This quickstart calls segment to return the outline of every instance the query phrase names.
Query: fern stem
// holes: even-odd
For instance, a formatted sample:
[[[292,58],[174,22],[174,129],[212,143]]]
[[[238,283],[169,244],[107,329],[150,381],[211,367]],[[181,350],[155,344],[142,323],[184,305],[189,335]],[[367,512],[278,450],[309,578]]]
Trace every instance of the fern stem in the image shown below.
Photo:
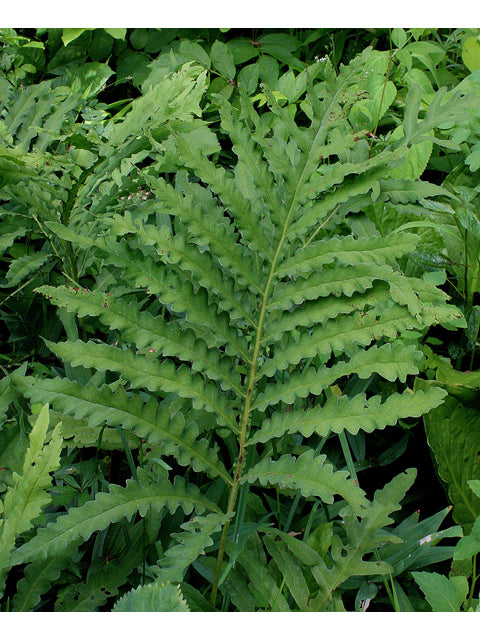
[[[258,357],[260,350],[262,339],[262,334],[268,299],[274,278],[276,267],[286,236],[296,197],[296,192],[288,214],[286,218],[281,238],[280,239],[273,260],[271,264],[270,271],[264,292],[256,334],[255,344],[251,361],[251,365],[243,414],[241,424],[239,442],[239,452],[234,480],[230,493],[227,510],[227,514],[234,510],[239,483],[245,455],[245,445],[248,425],[251,409],[251,398],[254,387]],[[218,553],[214,579],[212,587],[211,602],[215,604],[217,595],[218,585],[229,526],[230,520],[224,524]]]

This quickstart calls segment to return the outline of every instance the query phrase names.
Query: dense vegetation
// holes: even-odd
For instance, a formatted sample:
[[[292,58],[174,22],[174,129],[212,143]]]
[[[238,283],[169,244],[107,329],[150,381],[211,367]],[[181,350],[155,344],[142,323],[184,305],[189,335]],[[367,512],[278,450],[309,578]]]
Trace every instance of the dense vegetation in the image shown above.
[[[479,611],[477,555],[480,551],[480,186],[480,29],[416,29],[332,30],[0,29],[0,324],[0,611]]]

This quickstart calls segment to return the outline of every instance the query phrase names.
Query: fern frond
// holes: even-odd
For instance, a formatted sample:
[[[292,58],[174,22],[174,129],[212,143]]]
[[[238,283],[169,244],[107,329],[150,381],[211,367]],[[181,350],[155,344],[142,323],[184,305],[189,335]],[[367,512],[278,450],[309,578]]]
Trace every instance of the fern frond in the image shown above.
[[[199,66],[192,63],[186,63],[179,71],[164,79],[162,83],[153,86],[139,99],[134,101],[121,122],[111,122],[107,128],[108,142],[102,150],[102,155],[107,156],[113,155],[126,146],[126,142],[133,139],[140,134],[147,134],[153,126],[163,125],[167,121],[171,126],[175,126],[175,122],[191,122],[195,116],[201,116],[200,101],[207,88],[206,71]]]
[[[161,442],[166,455],[174,455],[181,465],[191,465],[195,471],[206,471],[209,475],[222,477],[227,483],[231,483],[230,477],[214,449],[205,439],[198,440],[199,429],[195,424],[185,424],[185,420],[180,412],[172,413],[166,404],[160,407],[155,399],[151,398],[145,405],[138,395],[128,396],[122,388],[114,392],[106,385],[99,389],[91,385],[83,386],[65,379],[25,378],[16,378],[16,383],[25,395],[35,402],[41,402],[48,397],[55,408],[79,418],[88,418],[88,427],[95,427],[105,422],[112,426],[119,425],[134,432],[140,438],[146,439],[151,444]]]
[[[85,343],[80,340],[72,342],[65,342],[55,344],[45,341],[53,353],[74,366],[80,365],[88,367],[93,367],[101,371],[110,371],[117,372],[135,388],[147,387],[151,392],[175,393],[182,397],[192,399],[194,408],[203,409],[215,415],[219,424],[229,426],[235,433],[238,429],[235,418],[235,413],[232,407],[223,396],[218,393],[216,385],[203,379],[199,374],[192,373],[190,369],[184,365],[177,368],[173,362],[165,358],[161,361],[134,354],[130,351],[109,345],[95,343],[91,341]]]
[[[49,591],[58,579],[62,571],[71,565],[71,558],[67,552],[59,556],[54,556],[28,564],[23,571],[24,577],[17,583],[17,592],[14,596],[12,602],[12,610],[15,612],[33,612],[41,600],[41,596]]]
[[[284,370],[291,364],[295,365],[303,359],[319,356],[325,363],[333,352],[336,356],[358,345],[367,347],[373,340],[394,339],[400,334],[410,329],[420,329],[421,325],[410,314],[406,308],[398,305],[393,305],[385,309],[374,309],[363,312],[357,312],[348,316],[342,316],[329,320],[322,325],[315,327],[311,333],[304,333],[298,342],[291,342],[283,350],[277,349],[273,358],[265,362],[258,374],[258,379],[265,377],[271,377],[275,372]]]
[[[195,149],[183,142],[177,136],[176,143],[180,156],[185,163],[204,183],[208,184],[213,193],[217,195],[226,207],[234,214],[236,226],[246,244],[250,249],[261,257],[262,261],[270,262],[273,258],[274,252],[266,234],[259,233],[258,220],[252,209],[250,202],[239,190],[233,175],[224,168],[216,165],[202,154],[199,149]]]
[[[201,285],[210,293],[215,294],[215,301],[219,308],[229,313],[232,320],[245,319],[249,325],[253,326],[255,322],[253,316],[253,301],[248,291],[240,290],[233,280],[225,275],[220,267],[216,265],[208,252],[201,252],[195,247],[188,243],[181,227],[173,234],[166,226],[159,228],[153,225],[144,225],[133,221],[131,215],[127,213],[123,216],[116,216],[109,222],[112,233],[116,235],[128,233],[133,233],[140,241],[140,246],[154,246],[162,262],[168,265],[170,269],[187,271],[191,280]]]
[[[312,599],[311,604],[312,610],[319,611],[326,610],[335,590],[351,576],[374,575],[389,573],[393,569],[386,563],[363,559],[365,555],[370,553],[387,541],[392,542],[391,536],[384,534],[382,529],[393,522],[392,513],[400,508],[400,502],[415,480],[416,472],[413,468],[395,478],[382,489],[375,492],[374,498],[370,505],[362,511],[362,516],[360,520],[354,514],[343,515],[348,538],[347,544],[343,545],[338,537],[334,538],[331,551],[333,566],[327,568],[323,560],[311,571],[319,587],[319,591],[316,597]]]
[[[368,378],[373,372],[391,381],[398,379],[404,383],[407,375],[415,374],[419,372],[417,364],[423,357],[421,352],[417,351],[414,345],[406,346],[400,342],[393,344],[388,343],[380,347],[376,345],[366,350],[357,351],[348,361],[341,361],[329,367],[323,366],[317,369],[312,366],[304,373],[297,370],[293,372],[287,382],[274,384],[270,382],[252,403],[252,408],[262,411],[268,406],[275,405],[282,401],[288,404],[293,403],[296,397],[303,398],[310,394],[318,395],[342,376],[356,374],[362,379]]]
[[[269,319],[265,321],[265,329],[262,344],[268,345],[278,342],[282,336],[300,328],[324,323],[330,319],[360,311],[367,307],[376,309],[380,312],[391,303],[391,299],[388,284],[381,281],[374,281],[371,288],[362,293],[355,293],[349,298],[345,296],[329,296],[315,300],[305,302],[296,308],[279,313],[272,312]]]
[[[333,395],[323,405],[304,411],[292,411],[283,414],[279,413],[273,414],[272,418],[264,421],[260,429],[252,434],[246,444],[250,445],[260,442],[266,442],[271,439],[280,437],[287,433],[301,433],[304,437],[308,437],[315,433],[323,437],[331,433],[340,433],[345,430],[355,435],[361,430],[371,432],[377,429],[383,429],[387,426],[396,424],[398,420],[410,417],[418,417],[439,405],[447,394],[444,390],[438,387],[431,387],[425,392],[407,390],[400,394],[396,393],[391,395],[381,404],[381,396],[374,396],[367,399],[365,394],[359,394],[351,398],[344,396],[338,397]]]
[[[392,267],[385,265],[363,264],[359,272],[347,266],[336,266],[328,267],[319,272],[314,272],[304,278],[292,280],[294,276],[290,274],[291,282],[279,282],[274,286],[271,298],[268,304],[268,310],[288,310],[293,304],[298,305],[308,300],[312,300],[331,295],[338,296],[343,295],[350,297],[356,292],[364,292],[371,287],[374,280],[379,279],[388,281],[393,273]]]
[[[217,96],[222,128],[228,133],[233,144],[233,150],[239,160],[237,166],[242,165],[251,177],[255,188],[249,192],[255,199],[251,202],[253,211],[262,199],[270,214],[259,221],[261,228],[267,239],[273,241],[274,231],[272,222],[279,227],[286,212],[278,196],[278,183],[274,185],[273,175],[268,169],[268,165],[262,161],[262,152],[251,136],[251,132],[248,127],[243,125],[240,119],[234,117],[232,105],[224,98]],[[279,212],[283,210],[283,215]]]
[[[362,174],[360,178],[346,180],[340,185],[333,192],[325,194],[322,199],[301,208],[299,213],[297,222],[293,224],[288,234],[288,240],[305,237],[315,226],[320,224],[326,217],[338,207],[347,203],[351,200],[360,195],[368,194],[377,190],[381,179],[386,175],[388,169],[382,166]]]
[[[281,456],[277,461],[266,457],[246,472],[240,479],[240,483],[259,481],[264,486],[268,484],[278,484],[281,488],[298,489],[304,497],[317,496],[325,503],[330,504],[334,502],[334,494],[338,494],[348,501],[355,512],[368,504],[363,490],[355,484],[346,471],[334,471],[333,466],[326,462],[326,455],[322,454],[314,458],[314,450],[308,450],[297,458],[288,454]]]
[[[185,570],[194,562],[199,555],[203,554],[206,549],[213,544],[212,535],[220,530],[222,525],[230,518],[232,514],[219,514],[213,513],[206,516],[197,516],[180,526],[186,531],[184,533],[172,535],[176,540],[166,551],[164,557],[159,560],[156,566],[150,568],[160,582],[182,582]]]
[[[343,265],[352,266],[362,265],[366,263],[373,263],[377,265],[389,264],[394,260],[415,249],[418,239],[417,235],[405,233],[399,236],[395,234],[384,237],[366,237],[356,238],[349,236],[320,240],[312,243],[306,247],[298,250],[293,257],[282,262],[275,274],[277,278],[291,275],[310,274],[324,265],[336,262]]]
[[[206,290],[202,287],[197,290],[190,282],[175,272],[162,269],[150,256],[141,256],[124,240],[116,242],[114,238],[106,236],[95,239],[88,238],[57,222],[52,222],[47,225],[58,237],[87,249],[98,248],[104,263],[121,268],[124,279],[139,288],[145,288],[148,293],[158,295],[161,301],[178,313],[186,316],[188,325],[197,333],[201,326],[201,336],[209,346],[223,346],[228,354],[236,356],[241,355],[245,362],[249,361],[248,345],[243,336],[229,324],[229,317],[226,313],[220,312],[215,304],[211,304]]]
[[[141,485],[130,478],[125,488],[111,483],[108,493],[98,492],[95,499],[87,502],[82,506],[70,509],[68,513],[58,517],[56,521],[39,530],[36,536],[15,550],[12,556],[12,565],[43,559],[60,553],[71,543],[76,542],[80,543],[86,540],[96,531],[105,529],[111,524],[125,518],[129,519],[137,512],[143,517],[150,508],[158,511],[165,507],[172,513],[179,507],[187,514],[195,510],[198,514],[208,510],[220,513],[219,508],[201,494],[199,489],[194,485],[187,485],[183,478],[177,477],[173,485],[164,477],[159,477],[156,483],[152,483],[140,468],[138,474]]]
[[[41,514],[44,506],[50,502],[50,497],[47,492],[52,482],[50,474],[60,466],[60,455],[62,447],[60,424],[55,427],[51,434],[50,441],[46,445],[46,439],[49,422],[48,406],[44,406],[41,411],[35,423],[29,436],[29,447],[26,452],[21,475],[14,472],[12,478],[13,486],[8,488],[3,500],[0,525],[0,587],[3,591],[3,580],[5,572],[11,565],[12,553],[14,549],[16,536],[30,529],[34,520]]]
[[[208,246],[222,267],[227,269],[235,276],[238,283],[247,286],[252,292],[261,293],[260,283],[262,278],[262,273],[256,269],[250,255],[246,255],[240,244],[233,226],[209,191],[198,184],[189,182],[185,171],[178,171],[176,178],[176,189],[162,178],[146,176],[150,187],[157,196],[168,214],[174,217],[178,217],[188,230],[191,242],[202,248]]]
[[[230,324],[228,314],[219,311],[216,305],[210,304],[207,292],[202,288],[195,290],[191,283],[183,279],[173,271],[160,270],[151,258],[145,256],[140,263],[138,253],[134,251],[124,242],[117,242],[110,240],[99,240],[94,244],[106,253],[105,262],[123,268],[123,278],[131,281],[138,287],[146,287],[148,292],[159,296],[163,303],[170,306],[175,312],[184,314],[193,330],[199,326],[203,329],[202,336],[209,346],[225,346],[225,351],[230,355],[240,355],[247,362],[249,358],[248,344]]]
[[[320,153],[322,158],[315,170],[305,183],[298,201],[302,205],[315,199],[318,193],[324,193],[327,197],[333,194],[332,189],[341,188],[353,181],[362,183],[358,177],[367,175],[375,170],[382,169],[384,174],[388,166],[396,163],[399,155],[389,150],[362,161],[325,164],[325,158],[334,153],[340,154],[345,152],[351,144],[351,137],[344,140],[340,137],[337,142],[326,145],[321,148]]]
[[[179,585],[173,585],[169,583],[162,583],[159,580],[147,585],[137,587],[126,594],[116,602],[113,608],[113,612],[186,612],[191,611],[184,599]]]
[[[111,329],[120,331],[124,340],[135,344],[142,352],[155,353],[178,358],[186,362],[190,362],[194,371],[203,373],[208,377],[219,382],[224,390],[231,389],[238,395],[244,394],[240,377],[233,369],[233,364],[227,356],[223,356],[214,350],[209,350],[203,340],[198,340],[191,329],[182,330],[176,323],[166,321],[160,316],[155,316],[145,311],[139,311],[138,305],[133,302],[128,304],[121,299],[107,294],[68,287],[58,287],[44,286],[36,289],[48,298],[50,302],[75,313],[80,317],[89,316],[99,317],[102,322]]]

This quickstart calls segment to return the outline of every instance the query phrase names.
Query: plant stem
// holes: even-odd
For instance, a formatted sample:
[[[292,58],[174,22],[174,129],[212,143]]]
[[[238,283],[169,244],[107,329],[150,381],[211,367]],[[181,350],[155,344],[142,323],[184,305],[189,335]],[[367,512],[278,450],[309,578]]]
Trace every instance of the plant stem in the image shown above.
[[[473,343],[472,353],[470,361],[469,368],[471,371],[473,367],[476,348],[476,344],[478,340],[480,329],[480,319],[479,317],[479,321],[477,324],[477,328],[475,338],[473,342]]]
[[[390,53],[388,65],[386,73],[385,79],[382,90],[381,98],[378,110],[374,129],[372,133],[374,137],[377,131],[380,119],[380,115],[383,103],[385,90],[389,75],[393,58],[392,46],[391,37],[391,29],[389,29],[390,45]],[[369,158],[370,156],[371,147],[373,143],[373,139],[369,146]]]
[[[466,605],[465,604],[465,608],[466,612],[470,608],[473,597],[474,590],[478,577],[476,571],[476,565],[477,555],[473,555],[473,559],[472,580],[471,587]]]

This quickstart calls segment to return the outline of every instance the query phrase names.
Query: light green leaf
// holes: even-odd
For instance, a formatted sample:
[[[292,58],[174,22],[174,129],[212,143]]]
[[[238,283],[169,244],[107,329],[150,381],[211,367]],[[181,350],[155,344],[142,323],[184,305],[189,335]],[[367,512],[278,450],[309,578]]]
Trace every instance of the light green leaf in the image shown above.
[[[480,69],[480,43],[477,36],[471,36],[465,40],[462,50],[462,58],[464,62],[467,67],[471,72]]]
[[[46,444],[49,416],[48,405],[41,410],[29,436],[29,446],[26,452],[21,475],[13,472],[12,485],[8,489],[0,506],[2,519],[0,521],[0,591],[3,587],[2,579],[8,569],[12,564],[16,536],[30,529],[34,520],[41,514],[43,509],[51,500],[47,490],[52,484],[50,473],[56,470],[60,464],[60,455],[62,447],[61,424],[57,425],[51,433],[49,443]]]
[[[126,28],[104,28],[105,32],[112,36],[115,39],[125,39],[126,33]]]
[[[235,78],[235,65],[233,56],[228,47],[225,43],[215,40],[211,47],[210,56],[213,67],[227,80]]]
[[[240,480],[242,484],[246,482],[251,483],[258,481],[264,486],[268,484],[276,484],[281,489],[286,488],[298,490],[306,497],[315,496],[320,497],[322,501],[332,505],[334,494],[338,494],[348,501],[356,513],[367,504],[364,491],[360,489],[348,475],[347,471],[335,471],[332,465],[326,462],[326,455],[321,455],[314,458],[314,450],[308,450],[297,458],[287,454],[282,456],[277,460],[265,458],[243,474]]]
[[[79,544],[90,537],[96,531],[106,529],[109,524],[120,521],[123,517],[129,519],[138,511],[143,517],[150,508],[158,511],[165,506],[172,514],[179,506],[187,515],[194,510],[200,513],[207,509],[219,513],[218,507],[201,495],[199,489],[191,484],[187,486],[183,478],[177,477],[173,485],[164,477],[160,477],[156,483],[151,483],[140,468],[138,474],[141,485],[130,478],[125,488],[110,483],[109,493],[98,492],[94,499],[87,502],[82,506],[70,509],[68,513],[59,516],[56,521],[39,530],[36,536],[14,551],[12,555],[12,564],[19,564],[52,556],[62,552],[69,544],[75,542]]]
[[[404,29],[400,28],[393,28],[391,34],[392,42],[394,43],[396,47],[401,48],[406,44],[407,39],[407,35]]]
[[[477,518],[469,535],[462,538],[457,544],[453,557],[455,561],[459,561],[469,559],[480,553],[480,518]]]
[[[91,31],[91,29],[73,28],[63,28],[62,40],[64,45],[66,46],[80,36],[86,31]]]
[[[272,438],[282,437],[286,433],[300,433],[305,437],[310,437],[314,432],[323,438],[331,433],[340,433],[345,430],[355,435],[362,429],[367,432],[384,428],[388,425],[394,425],[400,419],[404,419],[408,417],[418,417],[440,404],[448,393],[439,387],[430,387],[425,392],[421,391],[413,392],[408,389],[401,394],[393,393],[382,404],[380,396],[373,396],[367,399],[364,394],[358,394],[352,398],[345,396],[331,396],[323,406],[316,406],[306,411],[295,410],[285,414],[274,413],[272,417],[264,421],[260,429],[253,432],[249,439],[248,444],[267,441]]]
[[[432,572],[413,572],[412,574],[415,580],[423,592],[429,604],[434,612],[459,612],[462,604],[467,594],[468,584],[466,579],[457,585],[450,579],[443,575]]]
[[[163,583],[158,581],[144,586],[140,586],[126,594],[115,603],[113,610],[115,612],[187,612],[190,610],[183,597],[179,585],[175,586],[169,583]]]
[[[15,287],[31,274],[38,271],[42,265],[46,263],[50,258],[51,254],[38,252],[31,255],[26,255],[12,261],[6,274],[7,286],[11,287]]]
[[[204,550],[213,544],[212,535],[220,530],[222,525],[230,518],[232,514],[219,514],[213,513],[206,516],[197,516],[182,525],[183,533],[171,536],[176,540],[166,551],[164,557],[159,560],[156,566],[151,567],[152,572],[156,575],[158,580],[162,582],[182,582],[184,572]]]

